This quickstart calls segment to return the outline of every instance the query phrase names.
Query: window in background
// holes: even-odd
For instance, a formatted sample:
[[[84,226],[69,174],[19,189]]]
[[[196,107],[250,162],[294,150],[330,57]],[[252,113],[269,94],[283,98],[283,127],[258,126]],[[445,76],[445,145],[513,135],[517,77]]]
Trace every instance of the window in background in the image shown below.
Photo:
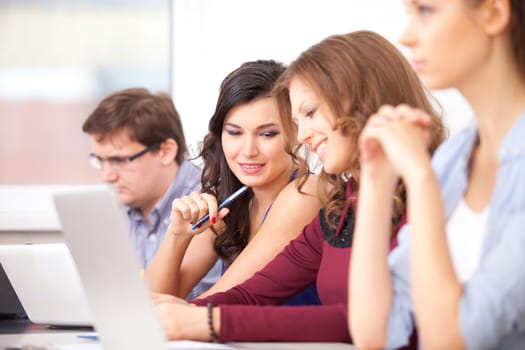
[[[80,130],[84,120],[102,98],[113,91],[133,86],[142,86],[154,91],[169,91],[171,52],[170,0],[0,0],[0,151],[0,184],[78,184],[99,182],[99,174],[89,166],[87,159],[90,147],[88,137]]]

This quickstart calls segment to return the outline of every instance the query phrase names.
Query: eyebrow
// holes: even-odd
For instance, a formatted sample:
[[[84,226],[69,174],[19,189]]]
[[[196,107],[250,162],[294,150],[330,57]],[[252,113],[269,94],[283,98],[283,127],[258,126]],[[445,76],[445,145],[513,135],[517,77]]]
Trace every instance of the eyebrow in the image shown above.
[[[130,158],[126,155],[120,155],[102,156],[94,153],[90,153],[94,156],[102,160],[120,159]]]
[[[303,99],[297,108],[298,113],[306,113],[306,110],[308,110],[312,108],[312,107],[317,108],[322,104],[322,99],[316,96],[310,96],[310,97]]]
[[[276,127],[280,127],[278,124],[274,123],[265,123],[267,124],[263,124],[256,127],[256,130],[267,129],[267,128]],[[244,129],[241,127],[233,123],[225,123],[224,126],[228,126],[233,127],[239,129]]]
[[[132,154],[137,152],[129,151],[125,151],[127,152],[121,151],[119,150],[117,154],[114,154],[102,156],[94,152],[90,152],[94,155],[102,159],[119,158],[124,158],[128,157],[130,153]]]

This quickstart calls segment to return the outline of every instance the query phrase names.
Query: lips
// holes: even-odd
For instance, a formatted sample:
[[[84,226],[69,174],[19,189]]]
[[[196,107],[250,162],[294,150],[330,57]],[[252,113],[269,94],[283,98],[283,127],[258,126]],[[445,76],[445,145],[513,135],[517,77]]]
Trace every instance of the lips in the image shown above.
[[[112,186],[112,189],[117,193],[121,193],[125,191],[125,188],[121,186]]]
[[[426,63],[426,61],[422,60],[413,60],[412,63],[413,69],[418,72],[422,70]]]
[[[313,150],[314,153],[316,153],[320,160],[323,161],[324,157],[323,156],[325,152],[327,143],[327,139],[323,139],[323,140],[315,145],[312,150]]]
[[[322,143],[317,147],[315,152],[318,154],[323,152],[324,151],[326,147],[326,143],[324,142]]]
[[[265,164],[263,163],[238,163],[242,171],[247,174],[255,174],[259,172],[264,168]]]

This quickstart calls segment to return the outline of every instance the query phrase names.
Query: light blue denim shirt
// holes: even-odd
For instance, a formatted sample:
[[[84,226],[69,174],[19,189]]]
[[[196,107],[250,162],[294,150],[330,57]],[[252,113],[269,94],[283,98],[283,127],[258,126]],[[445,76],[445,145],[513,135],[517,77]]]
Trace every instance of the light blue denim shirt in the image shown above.
[[[176,178],[160,201],[156,204],[149,217],[150,223],[146,221],[139,210],[135,208],[126,208],[130,224],[130,233],[136,248],[142,268],[146,268],[149,264],[158,250],[161,244],[170,221],[171,205],[174,199],[187,195],[194,191],[200,191],[201,185],[200,186],[201,169],[185,159],[180,166]],[[221,270],[220,262],[218,261],[202,280],[197,284],[187,297],[189,299],[196,297],[211,287],[217,280],[220,276]]]
[[[464,292],[459,303],[459,321],[462,335],[468,349],[517,348],[518,344],[524,348],[525,332],[525,112],[505,137],[500,147],[499,154],[500,165],[496,175],[495,187],[489,206],[486,237],[484,241],[479,269],[464,286]],[[477,141],[477,127],[472,127],[447,140],[438,150],[433,159],[433,166],[439,178],[446,217],[448,219],[459,201],[463,197],[468,185],[468,164],[474,146]],[[394,298],[388,326],[387,348],[397,348],[407,343],[414,326],[414,319],[409,284],[409,249],[410,229],[407,224],[400,232],[398,247],[392,252],[389,258],[393,282]]]

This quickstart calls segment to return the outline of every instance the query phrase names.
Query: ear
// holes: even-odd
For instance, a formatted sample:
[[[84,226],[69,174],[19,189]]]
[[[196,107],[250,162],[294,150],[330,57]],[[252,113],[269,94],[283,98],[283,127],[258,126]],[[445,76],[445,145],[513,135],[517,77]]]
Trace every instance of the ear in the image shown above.
[[[177,142],[173,139],[172,138],[168,138],[160,144],[160,146],[159,151],[162,158],[162,163],[166,165],[168,165],[174,162],[178,151],[178,146]]]
[[[483,13],[485,29],[488,34],[493,36],[501,34],[508,26],[510,22],[511,16],[511,9],[510,0],[485,0],[482,6],[481,10]]]

